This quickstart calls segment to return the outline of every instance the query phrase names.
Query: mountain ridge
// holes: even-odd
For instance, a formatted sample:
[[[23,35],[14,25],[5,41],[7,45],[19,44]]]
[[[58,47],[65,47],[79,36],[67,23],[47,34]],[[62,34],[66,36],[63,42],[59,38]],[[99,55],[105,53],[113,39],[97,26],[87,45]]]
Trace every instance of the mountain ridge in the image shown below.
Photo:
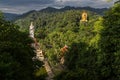
[[[41,12],[63,12],[67,10],[87,10],[95,12],[99,14],[99,13],[103,14],[104,11],[108,10],[108,8],[93,8],[88,6],[86,7],[74,7],[70,6],[66,6],[64,7],[59,9],[52,7],[48,7],[44,9],[38,11]]]
[[[69,10],[86,10],[94,12],[98,14],[103,15],[106,10],[107,12],[108,8],[94,8],[87,6],[89,7],[75,7],[69,6],[65,6],[65,7],[58,9],[53,7],[49,7],[36,11],[38,10],[32,10],[22,14],[8,13],[4,13],[5,19],[11,21],[13,21],[17,19],[22,18],[34,12],[47,12],[51,13],[56,12],[63,12]]]
[[[19,16],[20,16],[20,14],[10,13],[3,13],[5,20],[11,21],[15,19]]]

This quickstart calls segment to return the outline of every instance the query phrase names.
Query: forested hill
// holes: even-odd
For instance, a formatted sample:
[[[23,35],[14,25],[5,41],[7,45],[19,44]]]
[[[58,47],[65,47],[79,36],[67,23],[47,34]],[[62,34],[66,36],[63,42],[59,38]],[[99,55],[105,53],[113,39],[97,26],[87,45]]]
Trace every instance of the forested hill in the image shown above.
[[[39,40],[42,49],[45,50],[46,55],[49,61],[49,60],[51,65],[55,66],[55,64],[59,64],[58,60],[59,61],[60,48],[62,48],[66,44],[67,45],[70,47],[75,42],[76,43],[78,42],[79,43],[79,42],[85,42],[85,43],[89,43],[90,42],[90,44],[92,44],[92,42],[94,41],[93,38],[95,37],[94,30],[93,30],[94,29],[94,23],[96,23],[98,21],[98,23],[97,24],[99,24],[99,18],[102,16],[99,14],[96,13],[97,13],[89,10],[85,10],[85,9],[84,10],[74,10],[74,9],[70,10],[69,9],[64,11],[56,11],[56,12],[52,12],[52,11],[46,12],[48,9],[50,9],[50,8],[47,8],[46,10],[42,10],[42,11],[32,11],[28,13],[23,15],[23,18],[21,18],[15,21],[16,24],[18,24],[20,26],[20,30],[22,30],[22,31],[28,31],[29,30],[29,26],[30,26],[30,21],[33,21],[34,22],[34,25],[37,28],[35,29],[35,36],[37,38],[37,40]],[[87,25],[84,25],[84,24],[80,23],[82,12],[85,10],[87,13],[88,14],[88,22],[87,22]],[[51,8],[51,10],[53,10],[54,8]],[[25,17],[24,15],[26,15]],[[84,43],[83,46],[84,46]],[[55,70],[56,73],[56,70]],[[69,64],[69,62],[68,63]]]
[[[0,55],[0,79],[5,80],[45,80],[43,79],[38,79],[40,78],[44,78],[45,77],[44,72],[46,72],[41,69],[43,68],[39,69],[38,68],[36,60],[34,63],[36,64],[33,64],[32,57],[35,56],[34,51],[33,53],[33,48],[31,48],[29,44],[33,43],[32,42],[30,38],[28,38],[28,34],[24,33],[24,31],[26,32],[29,30],[30,22],[33,21],[35,28],[35,37],[37,41],[38,41],[43,52],[44,52],[45,60],[48,60],[52,70],[55,75],[54,80],[120,80],[120,0],[117,0],[119,1],[115,3],[113,7],[112,7],[102,16],[94,11],[83,9],[85,10],[78,10],[72,9],[68,9],[64,11],[59,11],[53,12],[57,9],[51,8],[51,10],[50,11],[50,7],[46,9],[39,11],[32,11],[22,15],[20,18],[15,21],[15,24],[19,25],[21,31],[18,30],[17,26],[9,22],[4,21],[2,16],[0,15],[0,50],[1,54]],[[83,21],[84,17],[81,21],[81,16],[84,11],[88,14],[88,18]]]
[[[44,9],[40,10],[40,12],[62,12],[68,10],[86,10],[98,13],[99,14],[103,14],[104,12],[105,11],[109,9],[105,8],[100,8],[102,9],[98,8],[86,7],[76,7],[66,6],[66,7],[58,9],[52,7],[48,7]]]
[[[88,15],[88,21],[86,26],[85,26],[82,24],[80,24],[81,16],[83,10],[70,10],[62,11],[50,12],[52,11],[46,12],[49,9],[47,8],[45,12],[45,10],[41,11],[32,11],[28,13],[23,15],[23,17],[15,21],[16,24],[20,26],[20,30],[23,31],[27,31],[29,30],[30,22],[32,21],[34,22],[35,30],[35,36],[40,42],[42,49],[45,50],[46,54],[47,55],[49,60],[51,63],[52,64],[57,63],[57,57],[58,57],[60,52],[60,48],[63,47],[66,43],[66,45],[71,46],[73,42],[78,42],[82,41],[86,43],[89,43],[94,36],[94,23],[96,23],[98,21],[99,24],[99,19],[101,16],[101,15],[89,10],[86,10],[86,11]],[[52,7],[51,9],[53,9]]]
[[[76,19],[80,20],[81,14],[83,10],[86,10],[88,13],[89,17],[91,20],[95,18],[96,18],[96,16],[103,14],[107,9],[105,8],[101,9],[97,9],[89,7],[74,7],[66,6],[66,7],[59,9],[54,8],[50,7],[48,7],[39,11],[33,10],[23,14],[24,15],[20,15],[15,21],[15,23],[17,23],[20,27],[21,25],[21,30],[27,30],[29,25],[30,25],[30,21],[33,20],[34,20],[34,23],[36,27],[38,27],[43,26],[41,27],[47,26],[51,27],[51,26],[53,27],[57,25],[58,26],[66,26],[64,25],[68,23],[66,22],[70,22],[68,21],[74,19],[78,20]],[[59,25],[57,24],[62,23]]]
[[[64,12],[70,10],[86,10],[94,12],[98,14],[103,15],[106,10],[107,12],[108,8],[99,8],[85,7],[76,7],[66,6],[64,7],[59,9],[51,7],[48,7],[38,11],[34,10],[32,10],[26,13],[21,14],[23,15],[18,15],[20,16],[15,19],[22,18],[23,18],[32,13],[36,12],[40,13],[38,12],[45,12],[49,13],[54,12]],[[7,17],[6,14],[5,16]]]
[[[20,14],[9,13],[5,13],[3,14],[5,19],[6,20],[11,21],[17,19],[19,15],[20,17]]]

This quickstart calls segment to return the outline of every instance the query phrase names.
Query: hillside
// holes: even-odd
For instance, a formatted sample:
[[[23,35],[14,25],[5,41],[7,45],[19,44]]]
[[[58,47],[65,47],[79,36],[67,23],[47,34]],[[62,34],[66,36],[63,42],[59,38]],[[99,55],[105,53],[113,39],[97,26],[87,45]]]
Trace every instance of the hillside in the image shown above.
[[[63,12],[69,10],[86,10],[94,12],[98,14],[104,15],[103,14],[105,13],[103,12],[109,9],[105,8],[100,8],[102,9],[98,8],[86,7],[76,7],[66,6],[63,8],[57,9],[52,7],[48,7],[44,9],[40,10],[40,12]]]
[[[104,10],[100,9],[92,9],[88,7],[87,7],[83,9],[72,7],[67,6],[67,7],[61,9],[57,9],[49,7],[40,11],[36,11],[34,10],[19,16],[15,21],[14,24],[8,21],[4,20],[2,15],[0,12],[0,69],[0,79],[5,80],[46,80],[60,80],[120,80],[120,0],[113,4],[115,5],[112,7],[103,14]],[[34,39],[29,37],[29,27],[31,22],[33,22],[35,27],[35,38]],[[32,43],[32,46],[34,42],[35,43],[35,47],[31,46]],[[40,62],[43,61],[44,65]],[[48,73],[48,77],[45,76],[47,76],[46,72]],[[35,53],[35,51],[37,53],[37,57]]]
[[[74,11],[77,12],[76,17],[77,15],[80,20],[81,12],[85,10],[90,12],[93,14],[90,14],[90,17],[95,14],[96,15],[103,15],[104,13],[107,9],[105,8],[101,9],[97,9],[89,7],[74,7],[66,6],[66,7],[59,9],[54,8],[50,7],[48,7],[39,11],[33,10],[23,14],[24,15],[20,15],[15,21],[15,23],[17,23],[20,27],[21,25],[21,30],[25,30],[27,28],[28,29],[29,24],[30,26],[30,21],[33,20],[34,20],[35,24],[40,23],[38,24],[43,23],[41,25],[46,23],[48,18],[50,20],[49,18],[53,19],[55,19],[51,17],[56,16],[62,16],[60,15],[64,16],[64,13],[66,16],[67,12],[69,15],[69,11],[74,12]],[[38,26],[40,25],[35,25]],[[52,24],[51,26],[53,26]],[[39,22],[40,21],[42,22]]]
[[[57,9],[49,7],[40,11],[31,11],[27,13],[22,15],[20,19],[16,20],[15,23],[20,26],[21,26],[20,29],[22,31],[27,31],[29,30],[30,22],[33,21],[36,28],[35,32],[35,36],[40,40],[41,46],[46,52],[48,57],[53,65],[55,61],[56,64],[56,60],[52,59],[54,58],[58,56],[59,56],[60,51],[59,51],[61,47],[63,47],[65,44],[70,46],[73,42],[78,42],[83,41],[87,43],[88,42],[94,37],[93,32],[94,23],[97,21],[103,12],[98,14],[95,12],[92,11],[96,9],[94,9],[87,7],[84,9],[88,13],[88,17],[89,21],[88,20],[87,26],[85,26],[82,24],[80,24],[81,15],[83,11],[82,7],[81,10],[76,10],[74,9],[79,9],[81,8],[67,7],[61,9]],[[51,55],[51,51],[53,54],[55,55]],[[56,51],[54,54],[54,50]],[[99,9],[98,12],[100,12]],[[91,10],[86,10],[89,9]],[[101,10],[102,12],[102,9]],[[70,36],[72,37],[69,37]]]
[[[98,20],[100,19],[98,18],[102,16],[101,15],[96,13],[96,12],[91,11],[87,10],[85,11],[88,13],[89,19],[87,20],[89,20],[86,26],[85,25],[80,23],[81,15],[83,11],[84,10],[70,10],[66,8],[65,8],[66,10],[65,11],[61,11],[51,12],[54,8],[49,9],[48,7],[45,11],[45,9],[41,11],[33,11],[26,14],[29,14],[25,16],[20,19],[18,19],[15,23],[19,25],[20,27],[21,25],[20,30],[24,31],[28,31],[29,29],[30,21],[33,21],[36,28],[35,33],[36,38],[37,38],[40,43],[41,47],[45,52],[47,57],[50,62],[50,63],[54,69],[54,73],[55,72],[59,71],[59,69],[55,69],[55,67],[60,67],[59,64],[60,52],[60,48],[61,48],[65,45],[71,46],[74,43],[83,42],[87,44],[87,43],[91,42],[92,38],[95,36],[93,32],[94,27],[94,23]],[[57,64],[59,65],[56,65]]]
[[[18,16],[21,16],[19,14],[7,13],[3,13],[3,14],[5,18],[5,20],[11,21],[15,20]]]
[[[103,15],[104,13],[104,11],[109,10],[107,8],[103,8],[101,9],[97,8],[96,10],[96,8],[86,7],[76,7],[66,6],[66,7],[58,9],[57,8],[49,7],[46,8],[38,11],[34,10],[30,11],[26,13],[20,14],[8,13],[4,13],[4,15],[5,19],[9,21],[13,21],[17,20],[21,18],[23,18],[27,16],[32,13],[37,12],[45,12],[49,13],[54,12],[63,12],[69,10],[86,10],[94,12],[98,14]]]
[[[120,4],[116,4],[113,8],[109,9],[107,13],[103,15],[102,17],[100,12],[98,15],[98,13],[91,10],[85,10],[87,9],[81,10],[75,10],[74,7],[65,7],[63,11],[58,10],[57,12],[56,9],[50,7],[40,11],[33,11],[31,12],[27,15],[17,20],[15,23],[19,25],[21,31],[28,31],[29,29],[30,22],[33,21],[36,28],[35,31],[35,36],[40,44],[41,49],[45,52],[45,56],[52,68],[53,73],[55,73],[55,80],[84,80],[111,80],[116,79],[114,80],[119,80],[119,73],[118,69],[119,63],[118,59],[120,59],[119,54],[120,56],[120,47],[119,32],[120,18],[119,20],[120,14],[119,16],[120,10]],[[80,22],[81,18],[81,16],[84,11],[88,14],[87,22]]]

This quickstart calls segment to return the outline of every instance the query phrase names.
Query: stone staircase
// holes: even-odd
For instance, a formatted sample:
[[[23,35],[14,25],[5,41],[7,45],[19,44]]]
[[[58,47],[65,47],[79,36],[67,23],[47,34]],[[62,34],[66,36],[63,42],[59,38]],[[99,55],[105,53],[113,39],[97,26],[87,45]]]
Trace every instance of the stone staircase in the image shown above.
[[[38,48],[37,48],[35,52],[36,52],[36,58],[44,63],[44,65],[43,65],[46,70],[46,71],[48,75],[49,76],[45,79],[47,80],[53,80],[54,74],[49,63],[48,59],[44,57],[44,54],[42,50]]]

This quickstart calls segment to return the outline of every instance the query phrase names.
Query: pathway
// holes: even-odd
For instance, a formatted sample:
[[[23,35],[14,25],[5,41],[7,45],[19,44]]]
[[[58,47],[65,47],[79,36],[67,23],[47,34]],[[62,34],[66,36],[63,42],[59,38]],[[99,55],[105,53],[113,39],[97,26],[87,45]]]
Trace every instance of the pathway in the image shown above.
[[[48,59],[44,57],[43,51],[41,49],[37,48],[35,52],[36,52],[36,58],[44,63],[44,66],[48,75],[49,76],[45,79],[48,80],[53,80],[52,77],[53,79],[54,75],[49,63]]]

